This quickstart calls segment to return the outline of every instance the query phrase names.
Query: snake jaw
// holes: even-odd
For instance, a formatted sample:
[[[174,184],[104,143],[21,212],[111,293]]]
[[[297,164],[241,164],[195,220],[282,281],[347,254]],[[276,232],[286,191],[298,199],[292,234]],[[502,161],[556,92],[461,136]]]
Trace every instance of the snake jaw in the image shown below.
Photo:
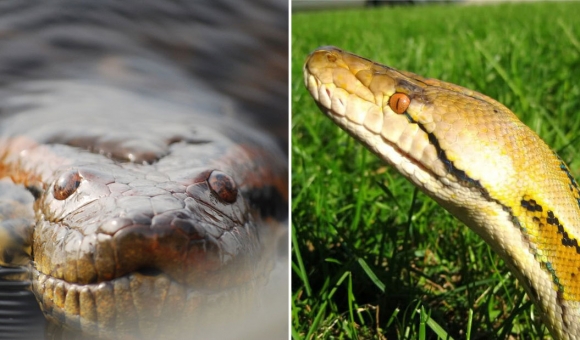
[[[44,274],[33,268],[32,273],[33,288],[47,318],[58,324],[64,324],[70,329],[82,329],[84,333],[106,339],[115,339],[124,333],[145,336],[169,329],[181,330],[185,326],[212,324],[215,317],[234,318],[256,307],[256,294],[254,286],[258,282],[241,284],[234,290],[214,291],[210,293],[192,289],[175,281],[164,273],[141,271],[132,273],[105,283],[82,285],[71,284]],[[158,320],[164,320],[161,325]]]

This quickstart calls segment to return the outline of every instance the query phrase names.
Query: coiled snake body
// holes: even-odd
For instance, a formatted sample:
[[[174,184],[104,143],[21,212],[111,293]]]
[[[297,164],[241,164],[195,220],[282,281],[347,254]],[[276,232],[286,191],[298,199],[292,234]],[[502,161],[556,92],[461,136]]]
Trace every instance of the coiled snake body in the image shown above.
[[[542,140],[502,104],[480,93],[452,84],[397,70],[333,47],[322,47],[309,55],[304,67],[305,84],[321,110],[343,129],[388,163],[479,235],[503,258],[541,312],[543,319],[554,337],[560,339],[580,339],[580,188],[566,165]]]

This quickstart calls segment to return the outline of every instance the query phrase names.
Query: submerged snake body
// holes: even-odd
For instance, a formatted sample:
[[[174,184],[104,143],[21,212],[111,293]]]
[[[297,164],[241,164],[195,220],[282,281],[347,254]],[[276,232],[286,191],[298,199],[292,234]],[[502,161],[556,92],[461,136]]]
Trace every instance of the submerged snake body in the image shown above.
[[[258,102],[278,95],[277,71],[260,76],[250,73],[250,65],[231,65],[231,73],[242,68],[247,75],[234,74],[230,80],[248,87],[239,89],[213,81],[216,69],[222,70],[229,56],[203,61],[216,51],[202,51],[210,45],[220,51],[219,44],[227,45],[228,36],[212,41],[203,35],[223,19],[241,32],[249,19],[224,9],[239,6],[228,2],[122,3],[78,4],[24,5],[18,2],[4,8],[0,44],[0,174],[3,179],[0,183],[0,266],[29,266],[32,288],[46,317],[59,328],[101,338],[181,338],[199,325],[208,329],[236,324],[236,319],[260,302],[255,300],[275,264],[287,211],[287,160],[274,139],[252,125],[251,114],[239,114],[250,108],[258,118],[267,112],[269,120],[284,126],[287,112],[284,100]],[[241,37],[232,42],[237,53],[249,52],[274,38]],[[268,1],[256,4],[279,14],[277,4]],[[226,93],[236,92],[234,101],[210,88],[208,84]],[[191,77],[204,71],[210,80]],[[283,102],[272,115],[272,102]],[[275,48],[271,57],[277,65]],[[225,34],[217,28],[213,35]]]
[[[580,190],[566,165],[541,139],[504,106],[491,98],[460,86],[396,70],[333,47],[325,47],[314,51],[308,58],[304,67],[305,84],[319,107],[338,125],[371,150],[393,166],[407,178],[477,233],[503,258],[541,312],[543,319],[554,337],[560,339],[580,339]]]

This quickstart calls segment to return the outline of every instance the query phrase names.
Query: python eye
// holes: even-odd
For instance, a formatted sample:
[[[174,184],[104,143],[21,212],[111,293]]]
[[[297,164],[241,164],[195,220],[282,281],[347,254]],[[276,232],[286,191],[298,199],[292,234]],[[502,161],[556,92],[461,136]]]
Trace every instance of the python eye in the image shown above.
[[[402,114],[406,111],[410,104],[410,100],[409,96],[403,93],[397,92],[392,95],[389,100],[389,106],[394,112],[398,114]]]
[[[75,192],[79,186],[81,181],[81,177],[77,170],[69,170],[61,175],[58,179],[54,184],[53,189],[55,199],[59,200],[63,200],[67,198]]]
[[[214,193],[223,201],[230,204],[235,202],[237,198],[238,189],[236,184],[232,177],[218,170],[212,172],[208,179],[209,186]]]

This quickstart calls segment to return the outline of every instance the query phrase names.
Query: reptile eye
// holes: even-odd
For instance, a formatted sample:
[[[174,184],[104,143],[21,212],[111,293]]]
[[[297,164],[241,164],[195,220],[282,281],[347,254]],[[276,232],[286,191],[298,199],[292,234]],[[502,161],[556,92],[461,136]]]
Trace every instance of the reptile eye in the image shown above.
[[[75,170],[69,170],[61,175],[58,180],[54,183],[53,190],[55,199],[59,200],[63,200],[67,198],[75,192],[79,186],[81,181],[81,177],[79,173]]]
[[[238,190],[235,182],[232,177],[218,170],[212,172],[208,179],[209,186],[214,193],[223,201],[230,204],[236,202]]]
[[[389,100],[389,106],[394,112],[398,114],[402,114],[406,111],[410,104],[410,100],[409,96],[403,93],[397,92],[392,95]]]

